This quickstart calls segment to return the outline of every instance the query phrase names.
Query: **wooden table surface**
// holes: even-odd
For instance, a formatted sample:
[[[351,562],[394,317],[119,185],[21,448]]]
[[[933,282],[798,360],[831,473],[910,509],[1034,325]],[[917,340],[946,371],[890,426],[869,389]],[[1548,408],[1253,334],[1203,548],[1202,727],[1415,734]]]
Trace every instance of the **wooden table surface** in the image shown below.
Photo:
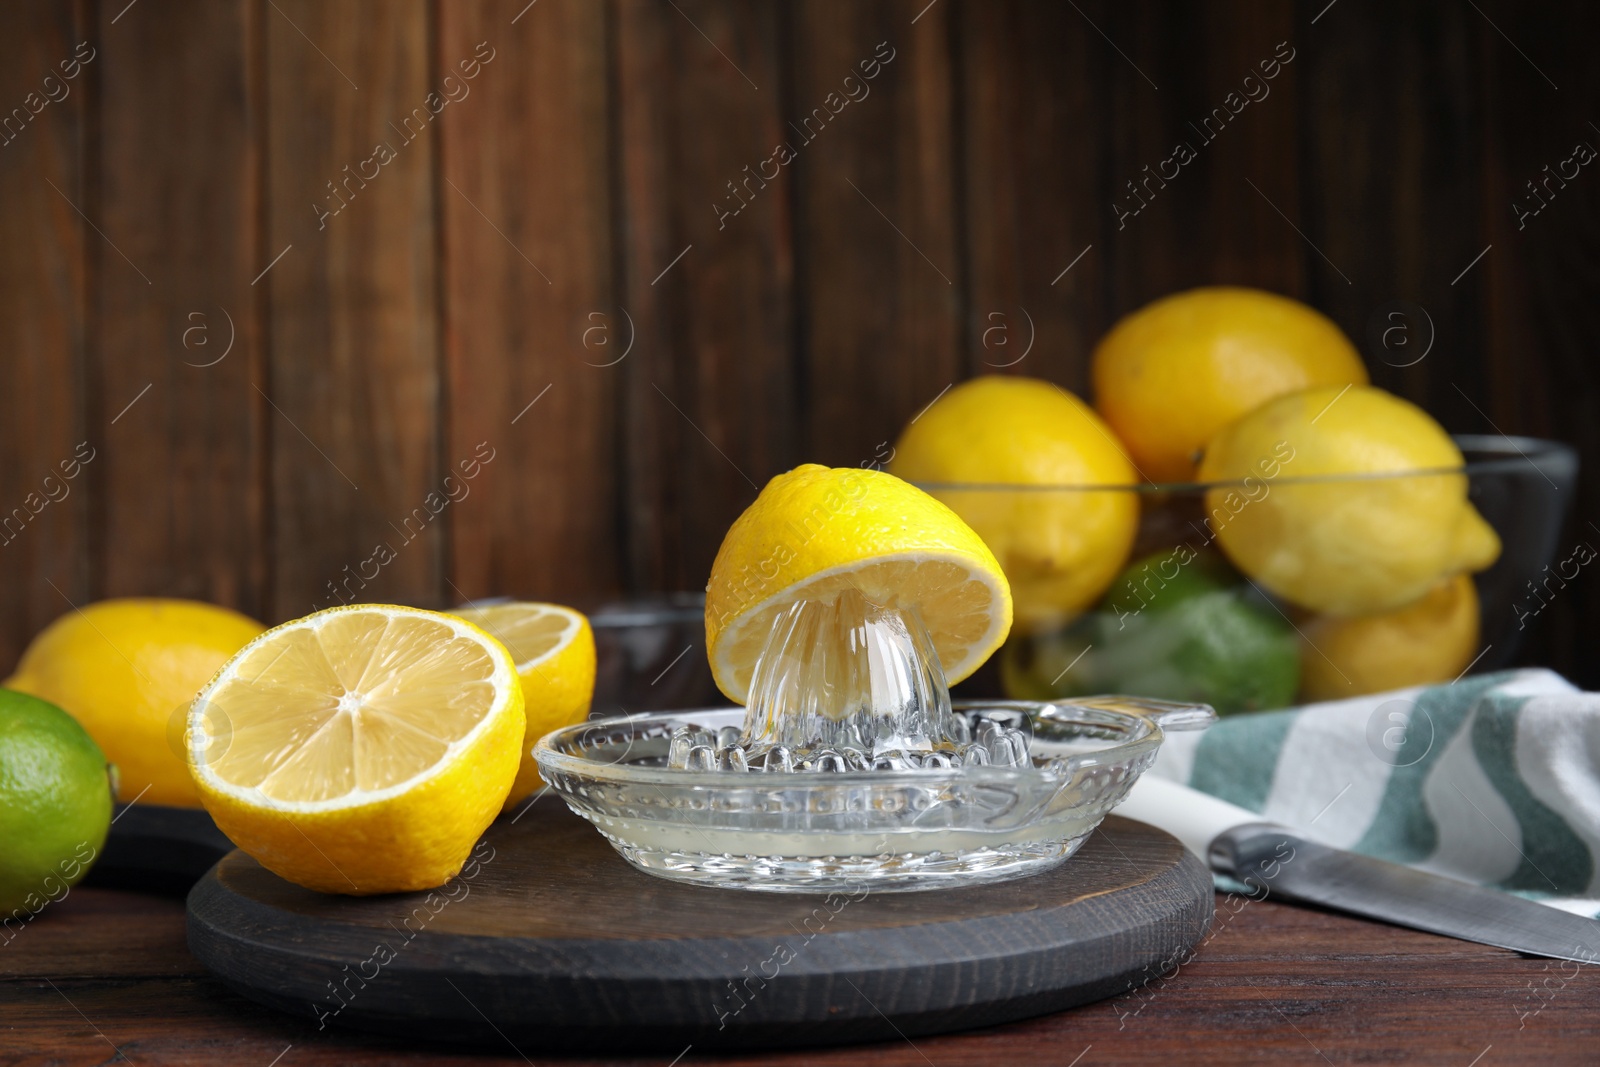
[[[1283,1064],[1400,1062],[1485,1067],[1511,1063],[1576,1064],[1600,1061],[1600,972],[1269,901],[1255,902],[1219,895],[1215,925],[1195,958],[1177,973],[1132,994],[1077,1010],[986,1030],[864,1046],[701,1058],[691,1046],[675,1063],[862,1064],[949,1067],[978,1064],[1178,1064],[1274,1061]],[[0,934],[0,1065],[176,1064],[285,1067],[312,1065],[549,1063],[555,1059],[536,1047],[464,1053],[317,1030],[312,1022],[257,1008],[210,977],[187,950],[181,900],[81,886],[22,929]],[[562,1062],[669,1066],[671,1055]]]

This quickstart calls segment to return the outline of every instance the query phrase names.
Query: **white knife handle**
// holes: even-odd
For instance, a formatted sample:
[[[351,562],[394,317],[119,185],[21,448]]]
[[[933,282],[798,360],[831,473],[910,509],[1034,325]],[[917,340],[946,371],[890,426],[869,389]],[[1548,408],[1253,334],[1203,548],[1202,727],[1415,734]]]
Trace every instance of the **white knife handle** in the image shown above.
[[[1135,783],[1126,799],[1115,809],[1115,813],[1147,823],[1171,834],[1209,866],[1209,846],[1219,835],[1238,826],[1266,821],[1262,816],[1184,785],[1145,772]]]

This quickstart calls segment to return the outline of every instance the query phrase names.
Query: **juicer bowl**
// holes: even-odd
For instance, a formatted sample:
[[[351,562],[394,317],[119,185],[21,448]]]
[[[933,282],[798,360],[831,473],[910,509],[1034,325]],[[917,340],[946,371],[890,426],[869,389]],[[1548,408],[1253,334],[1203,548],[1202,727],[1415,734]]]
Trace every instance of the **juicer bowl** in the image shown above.
[[[715,733],[744,722],[744,708],[648,713],[586,722],[548,734],[533,749],[542,776],[574,812],[589,821],[635,868],[658,877],[711,886],[806,894],[851,889],[902,891],[995,882],[1043,871],[1068,859],[1153,761],[1166,730],[1204,728],[1216,719],[1210,707],[1122,697],[1097,697],[1055,702],[957,701],[952,711],[975,725],[981,719],[1007,722],[1032,735],[1030,766],[971,766],[850,771],[737,772],[670,768],[667,761],[673,732],[685,726]]]

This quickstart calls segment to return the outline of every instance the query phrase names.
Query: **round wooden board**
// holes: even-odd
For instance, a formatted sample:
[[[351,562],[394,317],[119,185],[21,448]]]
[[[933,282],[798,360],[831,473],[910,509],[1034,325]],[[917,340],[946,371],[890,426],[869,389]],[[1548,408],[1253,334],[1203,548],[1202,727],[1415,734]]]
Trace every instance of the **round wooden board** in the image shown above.
[[[189,947],[206,966],[250,999],[330,1025],[440,1040],[517,1046],[526,1053],[564,1049],[650,1049],[672,1054],[685,1048],[839,1043],[971,1028],[1046,1013],[1124,992],[1168,969],[1209,927],[1213,909],[1212,879],[1202,864],[1165,833],[1129,820],[1110,817],[1073,858],[1049,872],[1002,884],[925,892],[796,896],[707,888],[665,881],[634,871],[589,825],[553,802],[494,824],[460,877],[435,893],[361,898],[322,895],[285,882],[235,851],[198,882],[188,898]]]
[[[101,854],[86,877],[86,885],[183,896],[198,879],[235,848],[231,841],[217,828],[206,810],[135,804],[118,806]]]

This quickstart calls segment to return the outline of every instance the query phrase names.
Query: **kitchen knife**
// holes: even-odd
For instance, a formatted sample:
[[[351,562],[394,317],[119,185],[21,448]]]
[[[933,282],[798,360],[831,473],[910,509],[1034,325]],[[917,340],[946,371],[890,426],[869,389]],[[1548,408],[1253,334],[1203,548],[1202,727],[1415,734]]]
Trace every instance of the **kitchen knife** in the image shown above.
[[[1306,902],[1402,926],[1534,955],[1592,963],[1600,962],[1600,922],[1505,893],[1313,842],[1287,827],[1264,821],[1260,815],[1180,784],[1145,773],[1116,812],[1170,832],[1214,870],[1244,883],[1253,893]]]

